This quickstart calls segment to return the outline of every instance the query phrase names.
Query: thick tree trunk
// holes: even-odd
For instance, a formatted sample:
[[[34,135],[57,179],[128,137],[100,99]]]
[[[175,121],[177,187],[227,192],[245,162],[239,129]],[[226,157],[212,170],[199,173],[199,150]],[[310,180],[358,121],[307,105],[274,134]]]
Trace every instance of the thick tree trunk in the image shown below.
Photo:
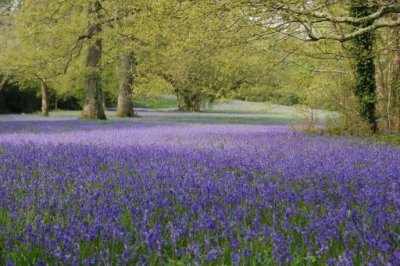
[[[396,117],[395,126],[398,131],[400,131],[400,43],[398,43],[397,46],[396,59],[397,73],[396,82],[394,85],[394,96],[393,94],[394,103],[395,115]]]
[[[89,43],[88,52],[86,60],[86,65],[89,71],[86,82],[86,104],[83,109],[81,117],[87,119],[106,119],[105,111],[104,111],[102,99],[103,97],[101,83],[101,75],[100,64],[102,52],[102,39],[97,36],[102,30],[101,26],[98,22],[94,24],[89,23]],[[88,12],[90,22],[92,19],[98,20],[102,17],[100,13],[102,8],[99,1],[92,1],[90,5]]]
[[[136,64],[134,54],[133,52],[128,52],[122,54],[121,58],[122,64],[121,74],[119,84],[119,91],[117,111],[117,117],[134,117],[135,115],[133,110],[132,97],[132,91],[134,79]]]
[[[388,29],[381,41],[384,46],[379,53],[377,51],[375,62],[377,74],[376,76],[377,84],[377,90],[379,97],[378,105],[377,105],[384,127],[384,131],[393,132],[393,130],[397,130],[399,121],[397,109],[398,105],[397,92],[399,83],[400,67],[400,56],[399,43],[400,32],[398,28],[394,28],[392,29]],[[397,19],[397,14],[389,17],[390,19],[395,20]]]
[[[374,48],[375,44],[375,37],[373,32],[368,32],[352,39],[352,51],[354,58],[354,63],[353,67],[356,75],[356,82],[354,86],[354,92],[358,99],[360,111],[360,116],[362,120],[368,123],[372,131],[374,132],[378,131],[376,112],[377,95],[376,94],[375,66],[374,64],[375,52]],[[358,18],[368,16],[374,12],[375,8],[371,7],[366,3],[355,1],[355,4],[351,7],[350,12],[352,16]],[[360,25],[355,25],[356,28],[362,28],[370,26],[372,22],[367,22]]]
[[[179,110],[187,112],[199,112],[202,100],[201,102],[201,96],[197,94],[191,94],[187,95],[181,95],[182,100],[183,102],[180,106]]]
[[[102,90],[101,97],[101,104],[104,111],[104,113],[107,107],[106,106],[106,98],[104,90]]]
[[[43,79],[41,82],[41,91],[42,101],[41,112],[42,116],[46,116],[45,117],[49,116],[49,96],[48,87],[45,81]]]
[[[392,108],[393,124],[393,129],[399,131],[400,129],[400,73],[400,30],[397,28],[393,28],[393,38],[392,40],[394,44],[394,48],[393,50],[395,55],[394,58],[394,68],[392,74],[391,72],[392,78],[391,82],[392,102]],[[391,18],[395,20],[395,17]]]

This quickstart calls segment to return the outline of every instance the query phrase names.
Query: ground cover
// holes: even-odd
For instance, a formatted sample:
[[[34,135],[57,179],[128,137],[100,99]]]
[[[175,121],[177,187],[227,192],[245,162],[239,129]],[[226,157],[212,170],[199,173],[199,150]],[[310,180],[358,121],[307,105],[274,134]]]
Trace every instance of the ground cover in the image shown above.
[[[0,125],[0,265],[50,264],[89,265],[105,264],[124,265],[138,264],[159,265],[211,265],[370,265],[396,264],[400,259],[400,151],[399,147],[348,137],[312,136],[290,131],[286,125],[274,125],[261,118],[260,123],[244,124],[218,119],[212,123],[190,123],[185,119],[143,113],[141,119],[125,120],[112,119],[105,122],[86,122],[65,116],[53,118],[49,121],[33,116],[4,116]]]

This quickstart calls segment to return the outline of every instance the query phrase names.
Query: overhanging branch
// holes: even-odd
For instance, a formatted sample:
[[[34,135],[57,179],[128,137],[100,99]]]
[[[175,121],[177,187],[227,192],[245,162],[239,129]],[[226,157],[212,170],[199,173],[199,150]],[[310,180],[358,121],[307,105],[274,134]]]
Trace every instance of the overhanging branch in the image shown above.
[[[274,8],[278,11],[283,11],[291,14],[295,14],[299,16],[305,16],[310,18],[321,19],[327,21],[336,23],[359,24],[363,24],[369,22],[374,21],[385,16],[385,15],[394,13],[399,14],[400,12],[400,6],[396,5],[391,5],[387,6],[384,6],[380,8],[374,13],[370,15],[359,18],[343,16],[333,16],[324,12],[320,12],[307,9],[292,8],[289,6],[281,6]]]
[[[342,35],[332,35],[326,36],[322,35],[318,35],[312,31],[311,30],[307,30],[307,34],[310,39],[310,41],[327,40],[333,40],[341,42],[345,42],[364,34],[370,32],[377,30],[381,28],[387,28],[396,27],[400,26],[400,19],[395,21],[377,22],[369,26],[361,28],[351,33]]]

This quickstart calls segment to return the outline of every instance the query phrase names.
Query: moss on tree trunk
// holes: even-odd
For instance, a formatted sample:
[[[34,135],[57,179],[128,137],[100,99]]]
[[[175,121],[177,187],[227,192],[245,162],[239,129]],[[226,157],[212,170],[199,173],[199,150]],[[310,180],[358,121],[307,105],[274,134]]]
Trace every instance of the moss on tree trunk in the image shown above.
[[[82,112],[81,117],[85,119],[106,119],[105,111],[103,104],[103,95],[101,83],[101,72],[100,68],[102,51],[102,39],[97,36],[102,30],[101,26],[98,22],[94,24],[89,23],[89,43],[88,52],[86,60],[86,65],[88,69],[88,73],[86,81],[86,103],[84,107]],[[102,8],[99,1],[90,2],[90,6],[88,11],[89,19],[91,19],[93,16],[97,21],[102,17],[100,13]]]
[[[353,64],[356,80],[353,88],[354,94],[358,97],[360,115],[361,119],[369,124],[371,130],[375,132],[378,130],[376,112],[377,94],[376,90],[375,69],[374,59],[375,57],[375,52],[374,48],[375,44],[375,36],[374,32],[367,32],[352,39],[352,46],[351,50],[354,59]],[[350,14],[354,17],[359,18],[367,16],[373,13],[376,9],[375,7],[371,6],[367,3],[363,3],[359,1],[354,1],[354,3],[350,9]],[[368,21],[362,24],[354,25],[357,28],[364,28],[372,25],[372,21]]]

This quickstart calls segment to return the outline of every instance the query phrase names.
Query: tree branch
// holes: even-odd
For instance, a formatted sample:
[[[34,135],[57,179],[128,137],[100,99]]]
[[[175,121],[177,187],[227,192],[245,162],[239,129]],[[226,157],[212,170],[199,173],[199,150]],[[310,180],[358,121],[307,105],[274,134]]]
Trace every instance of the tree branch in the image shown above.
[[[286,12],[302,16],[312,17],[318,19],[323,19],[321,20],[337,23],[359,24],[363,24],[369,22],[374,21],[385,16],[385,15],[393,13],[400,14],[400,6],[396,5],[390,5],[388,6],[382,6],[379,10],[374,13],[370,15],[359,18],[343,16],[333,16],[329,14],[323,12],[313,11],[309,9],[297,9],[289,7],[281,7],[283,6],[276,7],[276,10],[282,10]]]
[[[341,42],[345,42],[350,40],[356,37],[369,32],[374,31],[378,29],[388,27],[386,28],[396,27],[400,26],[400,20],[395,20],[397,21],[392,21],[378,22],[366,27],[361,28],[351,33],[342,35],[334,35],[326,36],[318,35],[309,30],[307,30],[307,34],[310,39],[309,41],[328,40],[333,40]]]

